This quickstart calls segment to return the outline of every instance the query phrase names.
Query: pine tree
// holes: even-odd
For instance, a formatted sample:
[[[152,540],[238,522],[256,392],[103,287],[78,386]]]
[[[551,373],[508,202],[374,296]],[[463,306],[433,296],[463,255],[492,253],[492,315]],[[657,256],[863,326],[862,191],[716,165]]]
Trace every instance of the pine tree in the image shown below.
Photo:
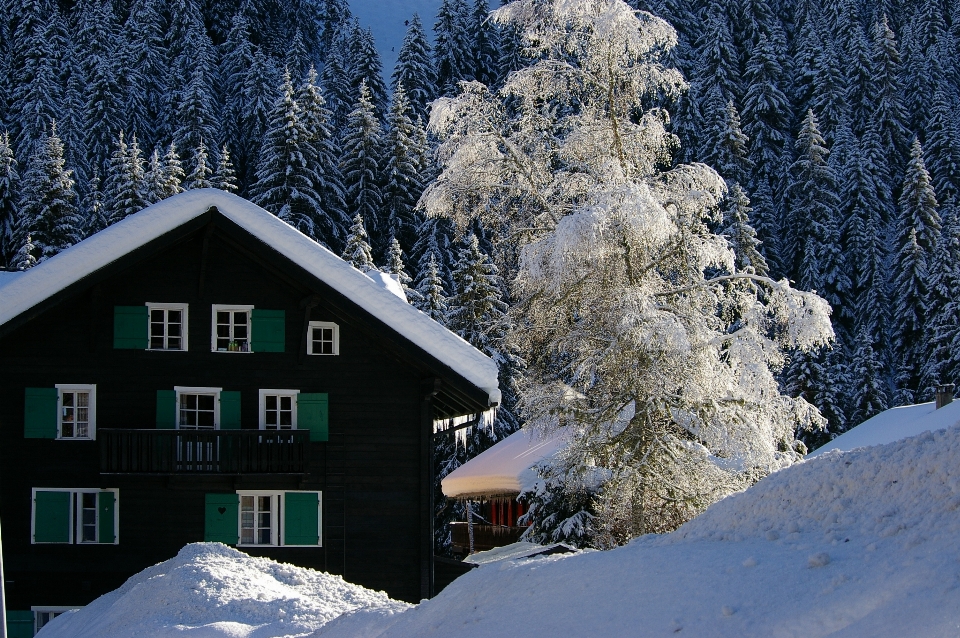
[[[364,226],[363,218],[358,214],[354,219],[350,228],[342,258],[349,263],[362,272],[366,272],[376,269],[371,252],[371,248],[367,241],[368,236]]]
[[[101,181],[98,173],[95,170],[89,181],[82,204],[82,215],[84,220],[84,236],[89,236],[94,234],[105,228],[109,225],[106,206],[101,186]]]
[[[72,171],[65,168],[63,145],[58,135],[54,122],[49,131],[38,142],[28,162],[24,176],[21,194],[21,238],[31,232],[39,262],[57,254],[80,240],[80,220],[75,206],[76,196]]]
[[[248,145],[245,117],[248,97],[246,90],[246,78],[256,62],[248,23],[243,12],[238,12],[232,17],[230,29],[225,42],[220,46],[221,56],[219,71],[219,81],[223,94],[222,119],[223,138],[225,145],[238,151],[238,169],[241,177],[245,176],[247,158],[244,152]],[[242,184],[247,182],[241,178]]]
[[[332,131],[340,131],[344,126],[352,104],[349,77],[344,67],[345,63],[338,48],[328,53],[326,62],[322,70],[321,83],[326,89],[325,96],[328,102],[331,114],[330,123]]]
[[[429,115],[428,107],[433,98],[436,84],[431,56],[432,52],[419,16],[416,12],[411,20],[398,56],[397,61],[392,77],[392,88],[395,93],[399,86],[403,88],[410,101],[413,115],[426,121]]]
[[[236,173],[233,167],[228,147],[224,144],[219,155],[217,167],[211,179],[211,186],[224,191],[233,193],[238,190],[236,179]]]
[[[883,360],[875,350],[872,338],[866,329],[858,330],[855,342],[856,347],[852,358],[850,376],[852,393],[851,397],[850,426],[856,426],[890,407],[887,385],[884,373]]]
[[[339,164],[344,183],[348,208],[354,217],[360,214],[369,233],[385,242],[386,237],[382,232],[384,226],[381,214],[383,200],[380,187],[383,146],[380,123],[374,111],[366,85],[361,83],[359,100],[354,110],[350,114],[341,145],[343,150]],[[375,247],[378,253],[382,252],[381,246],[375,241]]]
[[[208,155],[207,148],[202,138],[193,154],[194,164],[194,170],[186,177],[185,190],[208,188],[212,186],[210,179],[212,171],[208,164]]]
[[[726,236],[736,256],[736,266],[738,270],[749,270],[759,275],[766,276],[769,271],[769,266],[759,250],[759,242],[756,237],[756,232],[750,224],[749,219],[751,211],[749,199],[738,182],[733,182],[726,199],[724,217],[727,222],[727,228],[721,233]]]
[[[14,256],[19,248],[16,241],[15,232],[19,216],[19,208],[18,204],[20,184],[20,177],[17,170],[17,164],[11,144],[9,133],[3,132],[0,136],[0,260],[7,265],[15,265]]]
[[[403,289],[408,303],[416,306],[422,299],[417,290],[410,287],[410,284],[414,282],[405,269],[403,252],[399,243],[395,237],[391,237],[388,258],[388,272],[396,276]]]
[[[897,393],[895,401],[898,405],[913,403],[918,396],[922,362],[925,349],[922,342],[926,334],[927,322],[925,303],[928,292],[928,269],[934,253],[941,225],[937,209],[937,200],[924,164],[921,145],[915,137],[912,145],[911,154],[899,203],[900,212],[896,240],[897,253],[894,260],[893,312],[897,320],[894,325],[893,344],[894,359],[897,371]]]
[[[33,267],[38,263],[34,255],[36,248],[32,241],[31,234],[28,232],[25,237],[25,242],[16,254],[13,261],[17,270],[21,271],[25,271]]]
[[[369,93],[369,99],[376,113],[381,117],[386,113],[388,101],[388,92],[382,76],[382,65],[373,35],[370,29],[361,29],[358,24],[353,31],[350,44],[353,61],[353,71],[350,81],[352,91],[351,96],[353,103],[360,99],[361,91],[361,86],[365,85]]]
[[[147,165],[144,177],[144,192],[146,201],[151,204],[161,201],[165,196],[165,190],[166,176],[164,168],[159,155],[159,149],[155,148],[152,153]]]
[[[468,33],[469,15],[469,6],[465,0],[443,0],[437,15],[437,21],[434,27],[435,37],[434,52],[438,95],[452,96],[458,92],[458,83],[462,80],[472,79],[473,62],[471,58],[471,45]]]
[[[326,104],[322,91],[318,84],[316,70],[311,67],[297,92],[296,101],[299,109],[304,138],[301,147],[307,166],[312,168],[317,182],[312,186],[318,197],[314,216],[316,239],[334,250],[340,249],[350,222],[347,216],[343,181],[338,162],[338,151],[330,125],[332,115]]]
[[[960,132],[957,128],[957,101],[955,97],[949,97],[943,89],[935,91],[924,146],[925,163],[930,173],[933,186],[939,201],[944,202],[952,201],[960,203]]]
[[[473,41],[470,56],[473,66],[471,74],[472,79],[491,87],[499,83],[502,73],[498,66],[500,55],[500,43],[499,32],[488,18],[490,10],[486,0],[474,0],[470,24],[470,32],[473,37]]]
[[[160,199],[164,199],[185,191],[183,184],[186,179],[175,143],[171,143],[163,159],[164,177],[164,185]]]
[[[956,323],[958,317],[957,292],[960,288],[960,221],[957,217],[957,209],[952,201],[942,207],[942,231],[930,263],[924,311],[926,315],[926,333],[923,344],[920,397],[925,399],[932,398],[933,390],[937,384],[954,381],[960,359],[960,354],[952,349],[953,336],[960,324]]]
[[[383,199],[386,221],[386,229],[388,233],[399,240],[401,245],[409,251],[415,243],[418,223],[415,207],[424,186],[421,180],[421,170],[416,153],[415,128],[408,116],[408,103],[402,85],[395,93],[388,119],[388,130],[386,138],[386,163],[384,171]]]
[[[508,306],[502,300],[502,284],[496,267],[480,249],[476,234],[471,234],[465,239],[453,272],[456,293],[448,300],[446,326],[489,356],[495,356],[503,344],[505,314]]]
[[[308,135],[304,128],[289,71],[285,71],[277,100],[271,112],[257,170],[257,181],[251,189],[254,202],[273,213],[311,238],[317,239],[316,219],[321,202],[315,187],[323,181],[317,173],[318,167],[310,165],[304,153]]]
[[[104,0],[89,0],[81,5],[81,26],[78,36],[81,51],[84,57],[81,63],[85,80],[84,85],[84,100],[85,104],[83,120],[84,144],[86,149],[85,170],[89,172],[95,168],[105,169],[113,149],[113,141],[122,127],[123,98],[118,80],[119,75],[116,65],[117,28],[111,2]]]
[[[166,88],[162,16],[162,3],[158,0],[134,0],[131,4],[129,16],[124,24],[118,54],[121,58],[119,85],[124,98],[124,129],[135,133],[146,147],[155,146],[160,140],[153,137],[156,122],[161,118]]]
[[[137,212],[149,205],[146,188],[143,160],[135,136],[131,139],[131,143],[128,147],[121,130],[116,141],[116,147],[112,156],[106,182],[105,202],[108,213],[108,223],[112,225]]]
[[[420,278],[417,284],[416,290],[420,298],[414,305],[432,319],[441,324],[445,324],[447,313],[447,299],[442,278],[440,274],[436,256],[431,252],[421,270]]]
[[[282,80],[263,51],[259,49],[253,55],[253,64],[247,70],[244,80],[244,101],[242,115],[242,145],[237,147],[239,158],[238,163],[240,167],[241,183],[250,186],[254,179],[258,165],[263,140],[270,123],[270,115],[276,100],[276,88]]]
[[[904,90],[901,79],[902,75],[901,60],[895,36],[887,21],[887,17],[883,16],[882,20],[874,25],[873,57],[876,76],[876,90],[875,105],[871,120],[875,123],[880,140],[881,151],[888,162],[884,179],[885,183],[898,184],[903,180],[902,161],[896,159],[908,157],[910,150],[910,136],[905,108],[903,104]]]

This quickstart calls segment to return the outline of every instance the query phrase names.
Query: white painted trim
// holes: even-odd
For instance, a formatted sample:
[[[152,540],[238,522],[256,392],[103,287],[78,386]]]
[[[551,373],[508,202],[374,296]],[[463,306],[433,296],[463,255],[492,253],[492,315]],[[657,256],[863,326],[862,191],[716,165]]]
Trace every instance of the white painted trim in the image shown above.
[[[237,547],[277,547],[281,546],[282,536],[282,521],[281,510],[282,492],[278,492],[274,490],[237,490],[238,498],[238,515],[237,524],[238,540]],[[240,542],[242,538],[242,496],[270,496],[272,500],[271,503],[271,539],[274,541],[269,544],[253,543],[244,543]],[[254,511],[255,520],[258,512]]]
[[[288,396],[292,396],[294,400],[292,402],[292,430],[297,430],[298,418],[297,396],[301,391],[297,389],[259,389],[259,427],[262,431],[266,429],[265,416],[265,398],[267,395]]]
[[[76,606],[78,605],[68,606],[37,605],[31,606],[30,610],[36,612],[47,612],[60,613],[80,609],[84,606]]]
[[[148,302],[145,304],[148,309],[148,351],[157,352],[185,352],[189,350],[189,342],[188,338],[189,332],[189,304],[185,303],[162,303]],[[153,309],[176,310],[181,310],[183,314],[181,327],[182,331],[182,348],[177,350],[171,349],[154,349],[150,348],[150,311]]]
[[[247,352],[240,352],[234,351],[229,354],[235,354],[252,353],[252,311],[255,307],[253,305],[237,304],[211,304],[211,352],[228,352],[230,351],[221,351],[217,349],[217,327],[216,314],[220,311],[246,311],[248,316],[247,321],[248,336],[247,337],[249,348]]]
[[[336,356],[340,354],[339,349],[339,325],[333,322],[321,321],[308,321],[308,332],[306,336],[307,344],[307,354],[319,356]],[[313,342],[311,335],[313,328],[333,328],[333,353],[329,355],[313,352]]]
[[[68,441],[91,441],[96,439],[96,384],[54,384],[58,390],[57,405],[57,440]],[[61,437],[63,411],[62,410],[62,395],[64,390],[69,391],[88,391],[90,394],[90,400],[88,408],[88,437]]]
[[[219,387],[201,387],[179,386],[174,386],[176,406],[176,429],[180,429],[179,419],[180,405],[180,394],[211,394],[215,395],[214,408],[214,430],[220,430],[220,395],[223,389]]]

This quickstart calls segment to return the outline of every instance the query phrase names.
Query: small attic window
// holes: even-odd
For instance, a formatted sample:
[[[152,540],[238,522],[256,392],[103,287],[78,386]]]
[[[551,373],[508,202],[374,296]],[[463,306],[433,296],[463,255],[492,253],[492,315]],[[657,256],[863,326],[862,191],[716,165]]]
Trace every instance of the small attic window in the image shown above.
[[[339,355],[339,328],[337,324],[331,322],[315,321],[311,321],[308,325],[307,345],[309,355]]]

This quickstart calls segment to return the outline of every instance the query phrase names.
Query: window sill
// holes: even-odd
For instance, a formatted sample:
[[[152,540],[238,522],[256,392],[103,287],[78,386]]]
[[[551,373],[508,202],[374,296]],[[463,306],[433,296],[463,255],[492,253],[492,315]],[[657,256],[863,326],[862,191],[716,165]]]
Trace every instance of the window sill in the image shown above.
[[[269,548],[271,547],[276,548],[281,546],[274,544],[241,544],[239,543],[235,546],[238,548]]]
[[[58,437],[53,440],[62,441],[95,441],[95,437],[91,437]]]
[[[254,352],[249,350],[247,351],[239,351],[221,350],[216,350],[210,351],[215,353],[234,354],[253,354]]]
[[[187,352],[187,349],[159,348],[147,348],[146,351],[151,352]]]

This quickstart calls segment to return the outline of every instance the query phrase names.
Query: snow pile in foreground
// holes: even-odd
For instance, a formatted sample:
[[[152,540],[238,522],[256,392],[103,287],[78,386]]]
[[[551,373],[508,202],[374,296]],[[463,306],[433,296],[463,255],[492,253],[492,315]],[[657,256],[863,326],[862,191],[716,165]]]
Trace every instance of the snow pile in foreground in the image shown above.
[[[159,638],[168,636],[254,638],[307,635],[341,614],[362,608],[377,609],[387,617],[410,606],[391,599],[385,594],[347,583],[340,577],[248,555],[218,543],[196,543],[185,546],[176,557],[147,569],[132,577],[120,588],[99,598],[81,610],[59,616],[39,633],[40,638]]]
[[[616,550],[493,563],[479,567],[454,582],[436,598],[392,617],[362,612],[345,615],[319,630],[317,637],[493,636],[510,627],[526,637],[572,635],[625,636],[743,636],[806,637],[827,636],[921,637],[960,636],[960,428],[954,427],[886,445],[843,453],[831,453],[778,472],[743,493],[725,499],[671,535],[644,537]]]

